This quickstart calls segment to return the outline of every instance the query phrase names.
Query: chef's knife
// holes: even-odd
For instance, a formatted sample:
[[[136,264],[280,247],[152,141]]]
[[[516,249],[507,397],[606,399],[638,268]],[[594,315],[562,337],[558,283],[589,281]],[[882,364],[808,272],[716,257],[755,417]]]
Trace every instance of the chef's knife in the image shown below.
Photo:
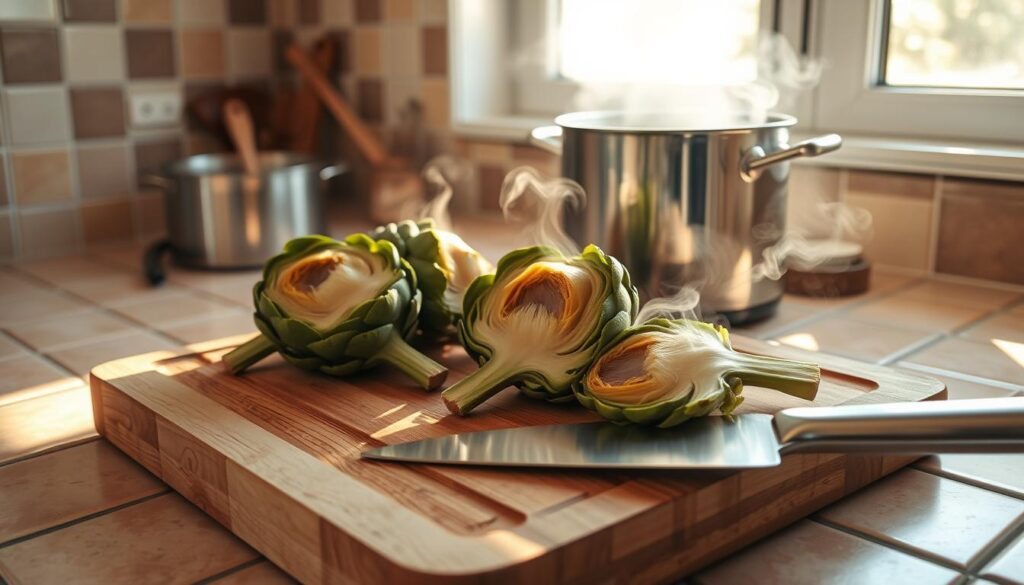
[[[959,452],[1024,452],[1024,397],[991,399],[791,408],[774,414],[746,414],[729,417],[713,416],[691,420],[671,429],[656,429],[599,422],[514,428],[457,434],[372,449],[361,454],[364,458],[422,463],[530,467],[663,469],[731,469],[769,467],[781,464],[781,456],[790,452],[845,452],[923,454]]]

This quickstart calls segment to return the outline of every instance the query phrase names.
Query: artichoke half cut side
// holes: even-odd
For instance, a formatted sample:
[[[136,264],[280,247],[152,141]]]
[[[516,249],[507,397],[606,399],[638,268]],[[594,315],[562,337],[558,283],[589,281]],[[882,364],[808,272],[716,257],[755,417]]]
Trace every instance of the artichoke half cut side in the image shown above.
[[[376,242],[365,235],[355,234],[341,241],[322,236],[307,236],[287,242],[283,253],[269,260],[264,268],[263,277],[254,287],[255,323],[261,335],[225,355],[222,361],[229,372],[237,374],[276,351],[295,366],[341,377],[384,363],[396,367],[426,389],[436,389],[445,379],[447,370],[409,345],[406,340],[416,329],[421,300],[413,270],[399,256],[394,246],[387,242]]]
[[[420,325],[425,331],[442,334],[453,332],[452,326],[461,318],[463,298],[470,284],[479,276],[495,272],[493,265],[455,233],[437,228],[432,219],[423,219],[415,222],[410,220],[381,226],[369,233],[373,239],[391,242],[398,249],[399,255],[411,265],[416,274],[418,287],[423,296],[423,304],[420,316]]]
[[[639,308],[637,294],[622,264],[593,245],[577,256],[567,258],[552,248],[536,246],[514,250],[500,260],[495,274],[481,276],[474,281],[465,295],[463,317],[458,326],[461,343],[481,367],[443,392],[445,404],[455,414],[464,415],[509,385],[516,385],[528,396],[555,402],[572,401],[572,384],[582,375],[603,346],[628,326]]]
[[[774,389],[809,400],[815,397],[820,381],[820,369],[816,364],[742,353],[732,349],[727,330],[710,324],[691,320],[654,319],[623,331],[608,346],[574,387],[576,397],[583,406],[614,422],[672,427],[692,418],[708,415],[717,409],[723,414],[730,414],[744,399],[740,395],[745,384]]]

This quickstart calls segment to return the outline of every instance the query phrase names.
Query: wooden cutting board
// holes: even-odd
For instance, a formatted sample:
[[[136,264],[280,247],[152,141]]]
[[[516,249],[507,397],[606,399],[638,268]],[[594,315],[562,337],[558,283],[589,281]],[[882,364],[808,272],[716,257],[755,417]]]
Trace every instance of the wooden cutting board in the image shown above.
[[[153,353],[108,363],[92,370],[92,393],[97,430],[109,440],[279,566],[304,583],[504,582],[663,582],[695,571],[909,463],[914,458],[852,455],[789,455],[780,467],[739,472],[638,472],[534,471],[385,463],[360,460],[359,453],[366,448],[463,431],[591,420],[593,415],[576,406],[553,406],[526,399],[509,389],[465,419],[449,415],[438,393],[425,393],[396,375],[380,370],[344,380],[299,371],[274,357],[238,378],[223,373],[217,360],[237,339],[204,345],[196,354]],[[889,369],[736,337],[733,344],[746,351],[814,361],[823,365],[823,380],[815,405],[825,405],[941,399],[946,395],[942,382]],[[811,403],[763,389],[747,387],[741,412],[767,412]],[[458,347],[448,346],[429,353],[452,367],[452,382],[474,366]]]

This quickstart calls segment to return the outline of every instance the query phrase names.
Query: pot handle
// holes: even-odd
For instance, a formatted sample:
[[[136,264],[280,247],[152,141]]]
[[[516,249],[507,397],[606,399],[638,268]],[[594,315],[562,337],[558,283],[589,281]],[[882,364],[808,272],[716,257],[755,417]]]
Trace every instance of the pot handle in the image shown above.
[[[842,144],[842,138],[837,134],[833,133],[812,138],[798,143],[792,147],[766,154],[761,146],[754,146],[747,152],[741,164],[741,176],[748,181],[756,180],[764,168],[777,163],[804,156],[814,157],[837,150]]]
[[[158,174],[150,173],[144,175],[139,178],[139,183],[143,186],[162,190],[166,192],[172,192],[177,184],[170,178]]]
[[[332,164],[321,169],[319,173],[319,176],[322,181],[327,181],[348,172],[348,165],[345,163]]]
[[[532,145],[552,154],[561,156],[563,150],[562,145],[562,127],[555,125],[537,127],[532,130],[528,138],[528,142]]]

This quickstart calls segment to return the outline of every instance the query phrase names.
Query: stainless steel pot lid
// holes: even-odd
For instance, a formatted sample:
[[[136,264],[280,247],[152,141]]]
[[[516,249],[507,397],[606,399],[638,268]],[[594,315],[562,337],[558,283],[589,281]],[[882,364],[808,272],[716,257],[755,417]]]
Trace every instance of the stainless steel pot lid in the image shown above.
[[[704,126],[696,121],[706,117],[700,111],[688,111],[654,112],[604,111],[588,111],[563,114],[555,118],[555,123],[564,128],[605,132],[638,133],[677,133],[744,132],[757,129],[790,127],[796,124],[797,118],[784,114],[773,113],[767,115],[766,120],[755,119],[751,114],[734,114]]]
[[[175,176],[200,176],[218,174],[243,174],[244,170],[240,158],[235,153],[219,153],[194,155],[171,163],[166,166],[167,174]],[[282,151],[259,152],[260,169],[264,172],[299,166],[314,166],[318,168],[323,166],[322,162],[307,155]]]

